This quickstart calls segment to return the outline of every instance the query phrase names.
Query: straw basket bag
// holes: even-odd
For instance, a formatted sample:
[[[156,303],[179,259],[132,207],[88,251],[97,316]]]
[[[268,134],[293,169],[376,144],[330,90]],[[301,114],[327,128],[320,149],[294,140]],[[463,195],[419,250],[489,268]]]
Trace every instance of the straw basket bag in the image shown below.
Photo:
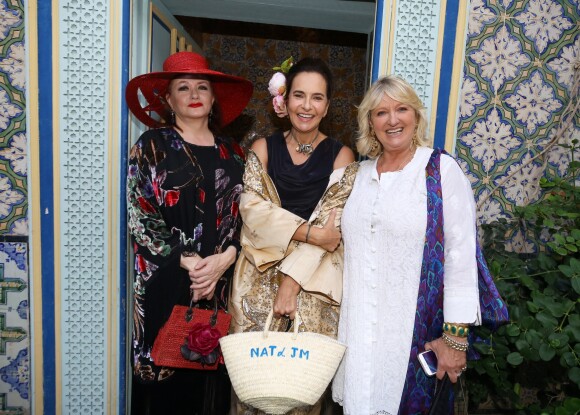
[[[268,331],[274,314],[270,311],[263,332],[250,332],[231,334],[220,339],[222,352],[232,385],[239,399],[243,402],[269,414],[283,414],[297,407],[314,405],[320,398],[334,375],[346,349],[345,345],[327,336],[311,332],[298,332],[298,312],[294,324],[294,332],[282,332]]]

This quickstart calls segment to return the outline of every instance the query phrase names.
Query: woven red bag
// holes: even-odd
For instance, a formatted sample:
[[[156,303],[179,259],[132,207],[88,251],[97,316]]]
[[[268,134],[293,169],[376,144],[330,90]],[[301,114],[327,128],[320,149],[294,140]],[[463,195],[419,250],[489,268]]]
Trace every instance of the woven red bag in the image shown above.
[[[214,296],[214,310],[200,309],[199,307],[175,305],[169,319],[160,330],[156,338],[151,352],[151,356],[155,364],[159,366],[204,370],[216,370],[221,356],[219,345],[219,338],[227,335],[231,320],[231,315],[222,310],[218,310],[217,301]]]

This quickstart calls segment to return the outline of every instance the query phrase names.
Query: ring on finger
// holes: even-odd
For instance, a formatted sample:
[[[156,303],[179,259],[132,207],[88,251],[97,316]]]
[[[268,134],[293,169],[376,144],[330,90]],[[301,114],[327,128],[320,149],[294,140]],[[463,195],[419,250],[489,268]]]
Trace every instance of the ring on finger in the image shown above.
[[[462,373],[463,372],[467,370],[467,366],[465,366],[461,368]]]

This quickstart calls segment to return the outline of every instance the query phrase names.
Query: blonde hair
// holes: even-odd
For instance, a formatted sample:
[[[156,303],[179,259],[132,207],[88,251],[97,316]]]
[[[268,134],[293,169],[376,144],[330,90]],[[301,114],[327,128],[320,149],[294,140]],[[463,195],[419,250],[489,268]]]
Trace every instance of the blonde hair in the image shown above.
[[[366,93],[358,109],[358,135],[356,141],[357,150],[360,155],[375,158],[379,156],[383,150],[381,145],[374,135],[370,125],[370,114],[380,103],[385,95],[394,100],[402,103],[411,107],[415,112],[417,124],[416,135],[416,142],[417,146],[426,146],[430,143],[427,134],[427,130],[428,126],[426,114],[426,109],[412,86],[406,81],[400,77],[395,75],[387,75],[376,80]]]

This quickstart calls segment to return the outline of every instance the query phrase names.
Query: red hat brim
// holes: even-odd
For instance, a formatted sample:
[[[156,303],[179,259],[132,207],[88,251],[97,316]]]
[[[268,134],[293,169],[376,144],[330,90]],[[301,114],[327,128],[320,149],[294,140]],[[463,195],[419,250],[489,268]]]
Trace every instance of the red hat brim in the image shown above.
[[[155,112],[161,116],[166,113],[167,108],[164,102],[169,82],[181,75],[200,75],[205,77],[209,80],[221,114],[221,127],[226,126],[240,115],[249,102],[253,92],[253,83],[243,78],[230,75],[208,69],[197,69],[193,71],[170,71],[156,72],[140,75],[134,78],[127,84],[125,98],[130,111],[144,124],[152,128],[156,128],[167,125],[151,117],[150,112]],[[145,107],[141,106],[138,94],[139,89],[147,102]]]

